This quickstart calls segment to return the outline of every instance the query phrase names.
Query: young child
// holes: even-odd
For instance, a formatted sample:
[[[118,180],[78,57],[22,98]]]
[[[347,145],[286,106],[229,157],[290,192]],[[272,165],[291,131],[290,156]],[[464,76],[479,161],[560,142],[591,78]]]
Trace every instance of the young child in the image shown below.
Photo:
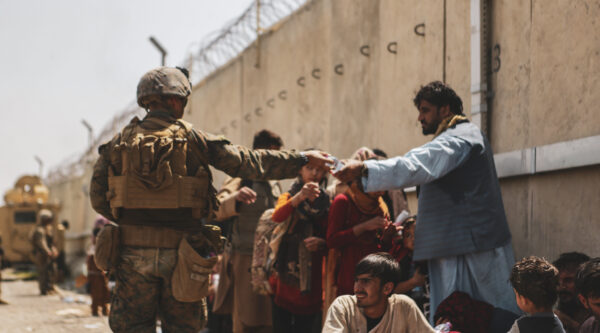
[[[272,216],[272,220],[277,223],[282,223],[291,217],[287,231],[283,236],[278,250],[274,267],[277,272],[277,279],[271,279],[274,291],[272,311],[273,315],[273,332],[320,332],[321,324],[322,294],[322,264],[323,258],[326,253],[326,243],[325,238],[327,227],[327,220],[330,200],[325,190],[327,182],[327,170],[316,168],[307,164],[300,171],[299,177],[292,185],[290,190],[280,196]]]
[[[581,265],[577,273],[575,282],[579,300],[584,306],[586,308],[592,312],[592,316],[585,321],[581,326],[580,333],[600,333],[600,258],[594,258]]]
[[[563,325],[552,311],[552,308],[557,299],[558,275],[558,270],[552,265],[544,259],[533,256],[522,259],[514,265],[510,277],[510,281],[514,289],[517,304],[521,310],[527,314],[516,320],[508,333],[536,333],[540,332],[557,333],[564,333]]]
[[[98,316],[98,311],[100,307],[104,316],[108,316],[108,309],[107,305],[110,301],[110,293],[108,287],[108,279],[105,273],[96,266],[93,251],[91,251],[87,258],[88,280],[92,301],[91,308],[93,316]],[[94,247],[96,242],[96,238],[101,229],[98,227],[93,230],[92,242]]]

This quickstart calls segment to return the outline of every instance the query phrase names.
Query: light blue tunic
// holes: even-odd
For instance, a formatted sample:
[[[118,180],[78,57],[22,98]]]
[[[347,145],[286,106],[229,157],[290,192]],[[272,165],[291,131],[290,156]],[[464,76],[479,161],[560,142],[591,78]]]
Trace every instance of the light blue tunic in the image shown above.
[[[382,161],[366,161],[368,177],[362,179],[363,187],[369,192],[420,185],[418,217],[415,233],[414,260],[430,260],[430,265],[435,264],[431,272],[432,315],[441,300],[455,290],[469,292],[473,297],[510,311],[516,311],[513,292],[508,283],[508,275],[514,260],[508,226],[506,219],[491,149],[487,141],[477,126],[467,122],[448,129],[428,143],[413,149],[404,155]],[[477,271],[476,267],[495,267],[496,278],[491,279]],[[462,286],[471,286],[465,290]]]

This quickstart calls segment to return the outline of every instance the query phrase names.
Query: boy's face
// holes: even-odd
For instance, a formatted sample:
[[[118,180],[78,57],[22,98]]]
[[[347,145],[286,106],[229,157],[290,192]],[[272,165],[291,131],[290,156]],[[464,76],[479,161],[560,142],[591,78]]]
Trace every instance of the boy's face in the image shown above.
[[[600,297],[585,297],[582,295],[578,295],[580,301],[584,306],[587,309],[591,311],[594,316],[597,320],[600,320]]]
[[[319,168],[313,166],[309,164],[308,164],[304,166],[303,166],[300,171],[300,175],[304,183],[314,182],[318,183],[325,177],[326,171],[326,170]]]

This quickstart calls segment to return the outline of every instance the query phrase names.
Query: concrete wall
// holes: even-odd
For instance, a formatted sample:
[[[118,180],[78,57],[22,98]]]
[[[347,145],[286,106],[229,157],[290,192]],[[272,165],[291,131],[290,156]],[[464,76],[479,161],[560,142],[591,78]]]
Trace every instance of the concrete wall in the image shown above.
[[[443,3],[433,0],[417,2],[392,0],[368,1],[343,0],[333,1],[312,1],[272,32],[263,36],[260,42],[260,66],[256,68],[257,50],[254,44],[239,57],[195,88],[187,119],[206,131],[225,134],[232,142],[250,145],[254,133],[266,127],[280,134],[287,148],[319,147],[341,157],[348,157],[360,146],[379,147],[391,155],[404,153],[412,147],[424,143],[428,139],[421,135],[412,98],[420,85],[442,77]],[[468,5],[462,1],[449,1],[448,12],[447,80],[465,97],[469,91],[469,44],[462,41],[469,33]],[[414,33],[415,25],[424,24],[425,37]],[[343,65],[342,76],[333,70],[339,65]],[[387,51],[390,43],[398,44],[390,47],[396,54]],[[427,62],[429,66],[414,66],[420,62]],[[467,114],[470,106],[466,103]]]
[[[212,133],[223,133],[234,143],[250,145],[255,132],[266,127],[280,134],[287,148],[319,147],[344,159],[360,146],[379,147],[391,155],[401,154],[431,138],[421,135],[412,98],[420,85],[443,78],[444,2],[437,0],[314,0],[263,36],[258,48],[254,45],[194,88],[185,118],[199,128]],[[495,152],[500,153],[600,134],[600,41],[599,26],[600,0],[514,1],[490,1],[491,46],[492,67],[500,69],[490,73],[490,139]],[[554,258],[563,251],[580,250],[594,256],[600,255],[600,250],[594,237],[599,232],[600,200],[600,175],[598,165],[546,173],[501,179],[502,190],[517,257],[533,254]],[[470,47],[470,1],[447,0],[446,22],[446,79],[463,99],[466,113],[470,115],[471,70]],[[64,205],[60,218],[71,221],[73,236],[90,231],[95,215],[83,190],[89,181],[91,170],[90,164],[85,173],[60,184],[50,184],[51,196]],[[416,196],[413,191],[409,195],[410,209],[417,211]],[[215,181],[218,186],[225,176],[218,173]],[[336,65],[343,74],[335,74]]]
[[[232,62],[194,89],[192,106],[187,118],[202,129],[227,135],[234,143],[250,145],[253,133],[265,127],[281,134],[287,148],[319,147],[341,157],[347,157],[359,146],[380,147],[391,155],[401,154],[431,138],[421,135],[412,98],[421,84],[442,79],[443,39],[443,1],[366,0],[321,0],[312,2],[260,40],[260,67],[256,69],[257,49],[254,44]],[[596,107],[600,102],[600,45],[597,19],[600,15],[600,1],[490,1],[491,46],[500,46],[491,52],[491,66],[500,69],[491,73],[490,138],[494,151],[498,153],[600,134],[600,121]],[[501,184],[517,257],[533,254],[554,258],[563,251],[579,250],[600,256],[600,250],[591,238],[599,231],[597,217],[600,211],[598,166],[502,179]],[[470,115],[470,2],[447,0],[446,80],[462,96],[466,112]],[[425,23],[425,37],[414,34],[415,25]],[[409,194],[410,209],[417,211],[415,192]],[[333,68],[343,63],[343,75],[336,74]],[[368,45],[368,57],[361,54],[360,47]],[[396,53],[389,52],[386,47],[393,42],[398,44],[390,46]],[[284,89],[286,100],[277,96]],[[296,82],[303,77],[304,88]]]
[[[596,135],[600,134],[600,115],[597,111],[600,100],[600,28],[600,1],[519,1],[492,1],[492,45],[500,45],[500,69],[492,74],[491,125],[491,141],[495,152],[499,153]],[[515,250],[518,257],[533,254],[556,258],[559,253],[578,250],[594,256],[600,256],[600,249],[596,237],[599,231],[600,197],[600,167],[594,166],[501,180],[506,210],[513,236]],[[491,64],[496,68],[497,59]],[[499,53],[492,52],[495,59]]]

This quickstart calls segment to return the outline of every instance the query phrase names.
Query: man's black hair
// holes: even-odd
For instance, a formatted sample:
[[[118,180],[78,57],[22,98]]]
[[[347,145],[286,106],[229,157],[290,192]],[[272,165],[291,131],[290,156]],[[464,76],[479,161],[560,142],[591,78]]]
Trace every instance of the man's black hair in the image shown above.
[[[558,298],[558,270],[545,259],[533,256],[522,259],[513,266],[510,276],[510,281],[513,287],[518,294],[530,300],[535,306],[540,307],[551,308]]]
[[[452,113],[456,115],[463,115],[463,105],[461,99],[451,87],[446,84],[439,81],[433,81],[426,85],[421,87],[413,100],[416,107],[419,108],[421,102],[424,100],[438,107],[449,106]]]
[[[67,220],[63,220],[61,223],[65,229],[69,229],[70,225],[68,221]]]
[[[580,265],[590,260],[590,257],[585,254],[577,252],[568,252],[560,254],[559,258],[554,261],[553,265],[560,271],[566,270],[571,271],[577,270]]]
[[[388,156],[383,150],[382,150],[378,148],[373,148],[372,150],[374,154],[380,157],[386,158],[387,160]]]
[[[280,136],[269,130],[264,129],[254,134],[253,145],[253,149],[267,149],[272,146],[276,146],[281,147],[283,146],[283,142]]]
[[[600,297],[600,258],[594,258],[579,266],[576,276],[575,284],[577,292],[586,298],[591,297]]]
[[[393,283],[395,287],[400,281],[400,267],[397,261],[389,253],[381,252],[368,255],[364,258],[356,265],[355,272],[355,277],[364,274],[368,274],[381,280],[381,284],[382,286],[389,282]]]

